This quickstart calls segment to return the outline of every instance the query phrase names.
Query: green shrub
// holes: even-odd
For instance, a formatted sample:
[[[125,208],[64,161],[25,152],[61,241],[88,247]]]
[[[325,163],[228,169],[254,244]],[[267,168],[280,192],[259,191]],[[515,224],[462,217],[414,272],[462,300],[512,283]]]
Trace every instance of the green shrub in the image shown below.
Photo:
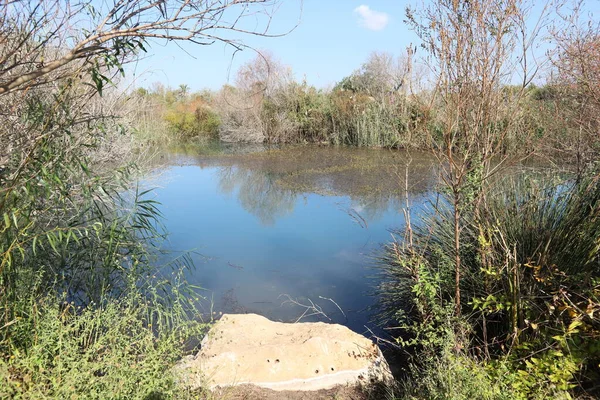
[[[7,136],[13,139],[2,172],[0,193],[0,398],[128,398],[179,397],[183,395],[169,371],[175,359],[183,353],[187,339],[201,334],[203,328],[190,297],[185,297],[176,279],[164,280],[158,272],[156,248],[164,238],[157,202],[147,197],[149,193],[136,187],[137,169],[126,161],[100,152],[100,144],[110,135],[123,131],[112,116],[102,114],[102,107],[95,107],[93,94],[69,80],[50,87],[41,86],[13,96],[5,96],[13,111],[9,117],[1,118]],[[187,257],[172,264],[175,270],[189,265]],[[164,266],[160,272],[172,271]]]
[[[102,305],[90,305],[84,308],[49,297],[38,301],[30,318],[20,318],[12,325],[13,332],[21,332],[28,346],[10,346],[0,359],[0,397],[4,398],[117,399],[185,398],[193,396],[178,384],[171,368],[183,355],[186,342],[191,338],[199,337],[204,331],[204,325],[199,322],[194,322],[181,312],[181,305],[175,304],[166,305],[138,294],[133,293],[118,300],[109,300]]]
[[[403,394],[400,398],[415,400],[419,399],[426,400],[434,399],[457,400],[479,399],[486,400],[517,400],[572,399],[571,394],[565,389],[546,384],[548,380],[547,376],[543,376],[544,371],[538,368],[532,368],[538,376],[534,377],[529,376],[524,370],[515,370],[513,363],[504,361],[484,362],[463,354],[457,354],[451,351],[446,351],[438,355],[437,359],[430,361],[419,367],[414,367],[410,376],[402,381],[401,385]],[[451,342],[452,337],[446,338]]]
[[[173,134],[177,137],[188,138],[200,136],[213,137],[217,136],[220,123],[219,116],[208,106],[204,104],[194,104],[197,102],[192,102],[188,104],[184,103],[176,105],[166,111],[164,118]]]
[[[310,142],[329,142],[331,133],[333,128],[332,123],[332,110],[330,97],[326,93],[304,83],[300,84],[293,84],[292,89],[293,97],[289,113],[292,120],[295,124],[300,139]]]
[[[491,378],[499,380],[514,393],[515,398],[539,398],[538,393],[565,398],[575,391],[592,389],[600,376],[600,280],[600,254],[597,239],[600,235],[600,181],[595,175],[577,184],[569,181],[558,184],[534,178],[505,180],[496,183],[486,195],[486,200],[480,208],[466,210],[460,255],[463,263],[463,277],[461,284],[463,319],[454,319],[450,310],[454,295],[452,213],[444,199],[414,231],[414,247],[401,243],[388,244],[381,259],[378,309],[381,324],[400,327],[399,342],[416,357],[411,360],[420,366],[426,360],[428,368],[433,368],[431,362],[445,355],[445,341],[453,342],[455,357],[465,357],[484,367]]]

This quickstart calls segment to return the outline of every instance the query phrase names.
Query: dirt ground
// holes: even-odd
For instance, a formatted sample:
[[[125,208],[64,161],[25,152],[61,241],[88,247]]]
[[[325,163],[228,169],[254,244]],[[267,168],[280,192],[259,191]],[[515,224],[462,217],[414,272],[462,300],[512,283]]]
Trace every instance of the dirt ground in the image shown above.
[[[385,388],[364,388],[357,386],[341,386],[327,390],[311,391],[276,391],[262,388],[251,385],[240,385],[238,386],[215,390],[212,394],[215,399],[224,400],[374,400],[378,400],[387,398]]]

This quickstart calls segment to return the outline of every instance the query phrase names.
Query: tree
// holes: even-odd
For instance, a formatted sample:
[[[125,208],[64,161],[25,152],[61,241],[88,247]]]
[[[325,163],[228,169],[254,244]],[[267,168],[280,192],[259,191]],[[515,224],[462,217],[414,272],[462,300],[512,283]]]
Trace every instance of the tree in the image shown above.
[[[532,31],[525,22],[528,8],[523,0],[441,0],[432,3],[419,11],[407,10],[408,21],[422,40],[422,45],[428,53],[428,62],[435,80],[434,103],[439,113],[432,123],[431,143],[442,167],[441,177],[448,190],[453,213],[454,233],[455,305],[456,316],[461,314],[461,283],[462,279],[461,236],[466,217],[471,211],[476,214],[484,193],[483,184],[495,170],[491,162],[493,157],[500,156],[503,143],[508,134],[515,130],[519,107],[527,86],[533,77],[527,63],[530,48],[542,25],[536,24]],[[506,97],[500,89],[518,77],[522,80],[518,90]]]
[[[189,85],[185,84],[180,84],[178,90],[177,89],[178,95],[179,98],[184,99],[188,96],[189,92]]]
[[[279,61],[270,52],[258,51],[255,57],[244,64],[238,70],[235,81],[235,87],[226,86],[219,93],[217,100],[222,118],[221,139],[228,141],[246,141],[259,142],[267,140],[273,142],[284,141],[286,135],[292,133],[294,127],[289,119],[290,103],[289,95],[294,86],[292,70]]]
[[[0,98],[4,99],[0,106],[0,117],[9,119],[24,110],[26,99],[21,93],[32,93],[33,88],[42,87],[43,97],[55,96],[56,106],[68,110],[69,106],[58,94],[66,96],[69,87],[74,88],[78,95],[92,97],[118,76],[125,73],[123,65],[145,51],[150,41],[187,41],[200,45],[222,42],[241,50],[247,46],[233,38],[231,32],[243,35],[279,36],[269,32],[271,17],[281,0],[111,0],[98,2],[94,0],[77,0],[70,2],[59,0],[12,0],[0,3]],[[0,152],[0,167],[5,165],[19,153],[25,162],[39,141],[47,137],[20,128],[10,129],[4,124],[6,129],[0,130],[0,143],[9,143]],[[154,91],[165,95],[169,92],[161,87]],[[84,89],[91,86],[90,90],[84,94]]]
[[[600,127],[600,24],[592,19],[584,18],[581,3],[576,3],[574,9],[568,11],[568,16],[564,16],[553,29],[552,36],[556,46],[552,59],[553,69],[550,84],[554,91],[552,112],[553,116],[560,115],[560,129],[568,134],[557,134],[553,148],[574,161],[578,179],[580,179],[597,159],[600,152],[600,141],[598,134]]]
[[[358,91],[363,91],[378,99],[383,99],[390,93],[398,91],[403,86],[408,70],[407,66],[401,58],[396,59],[390,53],[382,52],[373,52],[359,70],[355,71],[351,78]]]
[[[264,51],[258,51],[256,57],[241,66],[237,73],[236,80],[236,87],[250,94],[254,94],[269,97],[286,87],[293,81],[293,77],[291,69],[275,58],[271,53]]]

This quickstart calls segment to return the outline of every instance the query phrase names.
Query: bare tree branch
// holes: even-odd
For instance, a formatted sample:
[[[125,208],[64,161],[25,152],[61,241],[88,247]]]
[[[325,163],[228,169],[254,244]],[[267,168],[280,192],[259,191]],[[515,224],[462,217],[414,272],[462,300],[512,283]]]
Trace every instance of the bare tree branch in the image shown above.
[[[246,47],[243,43],[230,37],[229,32],[245,35],[272,37],[282,36],[293,30],[295,26],[284,32],[270,33],[271,19],[281,0],[135,0],[129,1],[115,0],[99,5],[89,0],[83,0],[73,4],[57,0],[19,0],[11,2],[3,2],[0,6],[0,72],[0,95],[26,89],[37,81],[58,78],[51,74],[68,75],[68,71],[61,73],[66,66],[78,61],[88,66],[88,71],[93,71],[103,67],[114,68],[145,50],[147,39],[160,39],[168,41],[185,41],[205,45],[220,41],[238,49]],[[247,19],[258,20],[257,25],[250,24]]]

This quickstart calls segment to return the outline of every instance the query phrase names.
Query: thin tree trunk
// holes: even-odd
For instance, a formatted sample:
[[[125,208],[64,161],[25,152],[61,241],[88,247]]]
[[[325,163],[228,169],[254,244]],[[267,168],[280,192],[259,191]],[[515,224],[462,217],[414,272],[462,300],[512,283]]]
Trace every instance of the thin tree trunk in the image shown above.
[[[456,316],[461,316],[461,301],[460,294],[461,268],[460,245],[460,221],[459,198],[458,199],[459,194],[455,190],[454,197],[454,240],[455,262],[455,312]]]

